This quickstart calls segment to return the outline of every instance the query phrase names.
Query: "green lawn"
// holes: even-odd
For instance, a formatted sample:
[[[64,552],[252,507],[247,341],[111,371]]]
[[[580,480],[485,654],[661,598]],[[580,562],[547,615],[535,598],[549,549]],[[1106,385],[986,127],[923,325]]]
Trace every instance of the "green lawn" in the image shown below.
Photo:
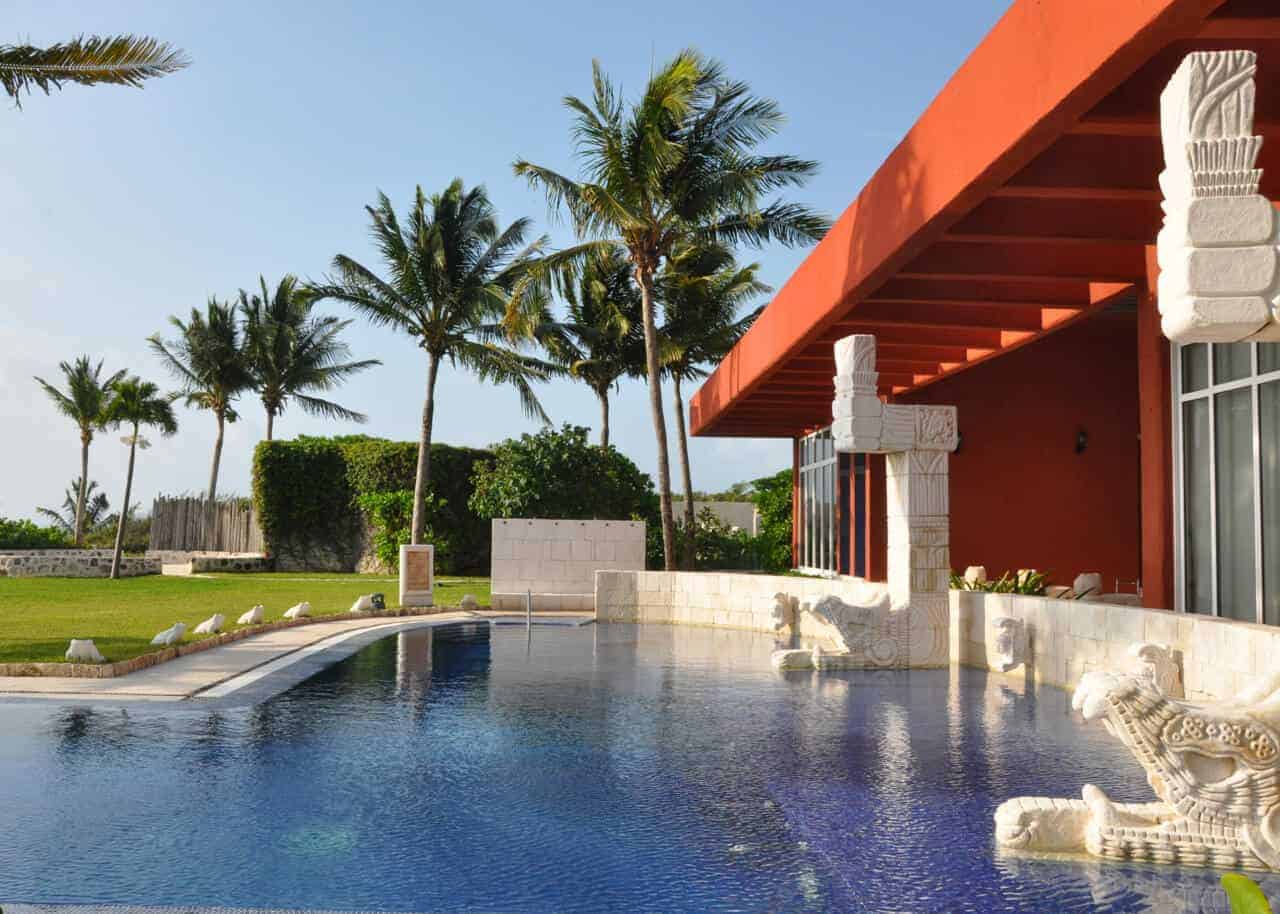
[[[91,638],[109,661],[123,660],[151,651],[150,638],[179,620],[188,624],[187,640],[194,639],[189,630],[218,611],[227,617],[226,631],[236,629],[234,620],[257,603],[265,605],[266,621],[278,621],[286,609],[302,600],[310,601],[314,617],[346,612],[359,594],[383,592],[389,609],[398,606],[398,580],[391,576],[317,573],[229,574],[190,577],[146,576],[118,580],[57,578],[0,578],[0,662],[62,661],[70,638]],[[436,579],[435,601],[438,606],[456,605],[465,593],[473,594],[482,605],[489,603],[489,579],[442,577]]]

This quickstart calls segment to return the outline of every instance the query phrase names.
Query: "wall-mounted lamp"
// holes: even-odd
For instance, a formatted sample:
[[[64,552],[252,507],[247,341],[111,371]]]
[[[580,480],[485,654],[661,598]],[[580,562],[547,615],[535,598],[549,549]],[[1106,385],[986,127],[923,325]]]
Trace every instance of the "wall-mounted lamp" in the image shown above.
[[[1088,435],[1086,430],[1081,428],[1077,433],[1075,444],[1075,453],[1078,455],[1083,453],[1088,448]]]

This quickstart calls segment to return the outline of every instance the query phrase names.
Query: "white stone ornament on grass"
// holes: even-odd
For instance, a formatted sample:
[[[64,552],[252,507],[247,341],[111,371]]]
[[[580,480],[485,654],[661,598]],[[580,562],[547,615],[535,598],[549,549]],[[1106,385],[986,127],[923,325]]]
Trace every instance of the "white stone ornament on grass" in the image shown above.
[[[476,597],[471,594],[465,594],[462,598],[459,604],[459,608],[464,611],[473,612],[479,610],[479,604]]]
[[[215,634],[220,632],[225,623],[225,615],[218,613],[198,624],[194,630],[193,634]]]
[[[242,625],[254,625],[259,624],[264,620],[265,610],[263,605],[259,604],[243,614],[237,619],[237,624]]]
[[[399,553],[399,602],[402,607],[417,607],[421,608],[433,606],[434,570],[434,547],[429,544],[416,545],[402,544]]]
[[[373,594],[368,594],[358,597],[350,609],[350,613],[368,612],[373,609]]]
[[[75,662],[104,663],[105,658],[97,648],[92,639],[71,639],[68,649],[65,654],[65,660]]]
[[[1157,238],[1158,302],[1164,335],[1178,343],[1280,340],[1277,310],[1280,305],[1280,225],[1270,201],[1257,192],[1263,171],[1255,167],[1262,140],[1254,131],[1256,53],[1249,51],[1195,52],[1184,58],[1160,97],[1161,133],[1166,167],[1158,178],[1163,194],[1164,225]]]
[[[180,642],[186,631],[186,624],[181,622],[176,622],[173,626],[158,633],[150,642],[152,645],[163,646],[171,646]]]
[[[304,601],[297,604],[284,612],[283,617],[287,619],[299,619],[309,617],[311,612],[311,606],[309,602]]]

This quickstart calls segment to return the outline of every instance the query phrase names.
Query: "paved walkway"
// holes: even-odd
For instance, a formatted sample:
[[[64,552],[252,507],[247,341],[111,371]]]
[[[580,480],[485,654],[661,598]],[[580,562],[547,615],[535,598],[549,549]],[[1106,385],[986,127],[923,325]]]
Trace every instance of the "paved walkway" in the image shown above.
[[[350,619],[338,619],[274,631],[175,659],[125,676],[101,679],[62,677],[0,677],[0,698],[15,696],[51,698],[64,697],[170,701],[186,699],[269,665],[277,669],[288,664],[289,658],[306,656],[352,635],[385,628],[400,629],[484,618],[481,614],[451,612],[424,616]],[[218,696],[226,695],[229,690],[221,689]]]

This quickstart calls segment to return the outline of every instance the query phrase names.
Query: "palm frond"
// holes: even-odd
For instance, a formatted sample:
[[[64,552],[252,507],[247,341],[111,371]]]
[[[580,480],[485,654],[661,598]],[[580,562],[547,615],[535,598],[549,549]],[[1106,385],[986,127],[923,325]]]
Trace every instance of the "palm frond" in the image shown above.
[[[122,35],[105,37],[88,36],[42,48],[26,45],[0,45],[0,85],[20,108],[20,94],[38,89],[47,94],[66,83],[75,83],[83,85],[110,84],[138,87],[146,80],[175,72],[189,65],[189,60],[182,51],[156,39],[144,36]]]

